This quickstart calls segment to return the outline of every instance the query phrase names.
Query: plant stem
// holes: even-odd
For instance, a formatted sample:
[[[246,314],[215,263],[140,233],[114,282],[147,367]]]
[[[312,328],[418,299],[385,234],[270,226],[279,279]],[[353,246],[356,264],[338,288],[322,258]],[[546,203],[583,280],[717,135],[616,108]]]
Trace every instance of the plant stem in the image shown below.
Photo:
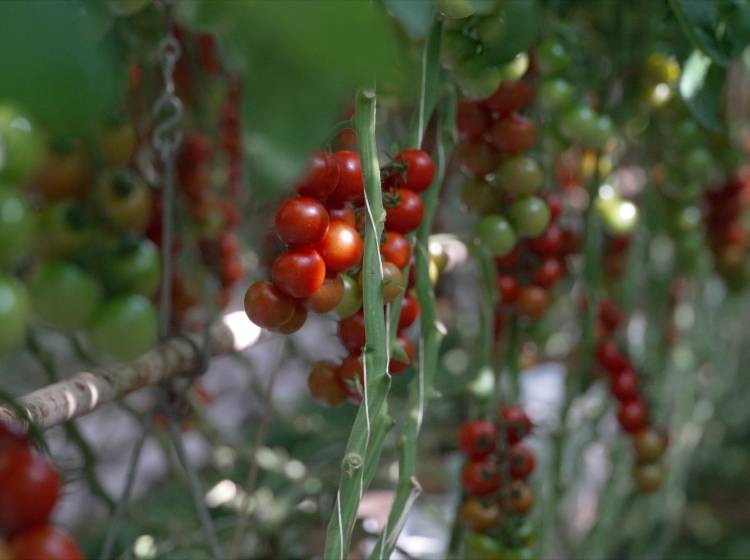
[[[365,471],[369,471],[379,460],[383,438],[374,439],[386,417],[382,414],[390,386],[390,376],[386,373],[390,350],[387,343],[385,318],[383,311],[383,275],[379,244],[385,218],[385,211],[383,207],[375,132],[376,126],[376,95],[374,89],[364,89],[356,96],[356,110],[354,118],[365,185],[366,218],[365,223],[365,242],[363,262],[363,299],[366,339],[363,355],[364,361],[364,394],[352,428],[341,467],[341,476],[334,509],[327,530],[324,556],[326,560],[343,559],[349,557],[349,547],[358,507],[367,485]]]

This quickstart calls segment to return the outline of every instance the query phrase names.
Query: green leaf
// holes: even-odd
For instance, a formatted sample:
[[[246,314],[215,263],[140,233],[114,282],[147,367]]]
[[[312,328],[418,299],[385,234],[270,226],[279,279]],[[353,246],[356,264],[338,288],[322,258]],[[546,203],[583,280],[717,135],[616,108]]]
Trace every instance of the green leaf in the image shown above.
[[[730,49],[725,39],[719,37],[718,32],[720,21],[719,14],[713,0],[668,0],[684,32],[695,47],[711,58],[715,63],[725,67],[729,63]]]
[[[718,67],[702,52],[694,50],[684,64],[679,86],[680,93],[689,109],[697,121],[704,127],[712,131],[717,132],[721,130],[722,124],[720,117],[721,102],[725,80],[725,71]]]
[[[435,8],[436,0],[381,0],[387,12],[397,20],[412,39],[416,40],[425,38],[429,30]]]
[[[98,38],[101,34],[101,23],[88,15],[80,0],[36,0],[32,2],[0,2],[0,21],[4,22],[0,40],[0,98],[10,99],[20,104],[48,127],[70,130],[84,128],[110,112],[118,105],[124,69],[112,50],[103,47]]]
[[[398,75],[394,61],[399,60],[393,30],[384,11],[368,2],[352,2],[337,0],[322,2],[293,1],[277,2],[218,2],[203,0],[199,5],[198,16],[202,21],[219,27],[228,44],[235,47],[245,64],[245,119],[250,135],[250,145],[262,144],[264,153],[274,153],[277,161],[290,162],[286,165],[271,167],[249,150],[251,172],[262,166],[263,178],[254,177],[258,193],[272,197],[274,190],[295,178],[309,153],[325,139],[330,129],[346,109],[357,87],[395,79]]]

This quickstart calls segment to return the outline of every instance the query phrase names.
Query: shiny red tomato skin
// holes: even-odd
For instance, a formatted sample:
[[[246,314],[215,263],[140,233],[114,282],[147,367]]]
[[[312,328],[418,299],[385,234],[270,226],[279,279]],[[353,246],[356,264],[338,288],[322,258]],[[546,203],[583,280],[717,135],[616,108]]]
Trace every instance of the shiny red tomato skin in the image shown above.
[[[556,225],[552,223],[546,230],[544,234],[538,237],[527,239],[529,249],[534,253],[542,257],[553,257],[561,255],[564,249],[564,242],[562,230]]]
[[[384,240],[381,242],[380,249],[381,254],[384,259],[396,265],[399,269],[403,269],[411,261],[411,248],[407,239],[401,234],[397,232],[386,231]]]
[[[458,135],[460,140],[472,140],[480,138],[487,132],[491,123],[491,118],[487,111],[479,102],[465,101],[459,101],[457,108],[457,123]]]
[[[399,330],[405,329],[411,326],[416,320],[420,311],[420,307],[418,301],[408,293],[403,297],[400,312],[398,326]]]
[[[410,148],[402,151],[395,157],[395,162],[405,165],[406,169],[401,175],[398,186],[418,193],[427,190],[431,185],[435,175],[435,168],[432,159],[428,153],[419,149]]]
[[[512,446],[510,450],[509,467],[509,471],[512,478],[521,480],[525,480],[533,471],[536,463],[533,451],[527,447],[521,444],[517,444]]]
[[[314,364],[308,376],[308,388],[314,399],[328,406],[338,406],[346,400],[347,392],[343,384],[337,377],[337,367],[333,362],[322,361]]]
[[[498,269],[505,270],[510,270],[514,268],[519,262],[521,253],[520,247],[517,243],[512,250],[508,253],[501,256],[495,257],[495,263]]]
[[[617,413],[617,418],[622,430],[628,433],[635,433],[640,431],[646,427],[647,423],[647,415],[645,403],[640,399],[635,399],[637,400],[621,403]]]
[[[636,373],[630,368],[610,377],[611,390],[613,394],[619,402],[623,403],[633,401],[638,398],[638,378]]]
[[[533,146],[535,139],[535,127],[533,123],[524,117],[516,114],[512,114],[495,121],[491,129],[492,143],[499,152],[505,154],[518,154],[527,150]]]
[[[394,205],[386,207],[386,216],[385,227],[389,230],[404,234],[416,230],[422,222],[424,211],[424,206],[421,197],[413,191],[406,189],[398,189],[395,194],[397,201]]]
[[[324,206],[312,198],[300,196],[288,199],[277,211],[275,221],[277,234],[283,243],[293,247],[312,245],[320,241],[327,231],[329,224],[329,215]]]
[[[599,321],[607,333],[611,333],[617,330],[622,320],[622,314],[610,300],[605,299],[600,302],[598,316]]]
[[[472,461],[479,461],[484,459],[494,452],[496,446],[497,428],[493,422],[486,420],[475,420],[464,423],[459,433],[459,447],[468,458]]]
[[[297,187],[297,191],[300,195],[316,199],[323,199],[327,197],[336,190],[339,181],[340,171],[338,161],[329,153],[321,150],[313,152],[303,177]]]
[[[501,479],[498,465],[491,459],[486,460],[470,462],[465,465],[461,473],[463,489],[466,493],[471,495],[480,496],[495,493],[500,487]]]
[[[363,312],[361,311],[353,315],[344,319],[339,322],[338,333],[340,339],[345,348],[351,353],[360,353],[366,342],[365,323]]]
[[[508,274],[501,274],[497,276],[496,284],[497,289],[501,296],[500,302],[504,304],[510,304],[516,301],[520,292],[520,286],[518,281],[515,276]]]
[[[550,300],[547,290],[539,286],[532,285],[521,288],[517,301],[515,303],[516,312],[521,315],[533,320],[538,320],[545,314],[549,306]]]
[[[61,482],[58,474],[52,465],[40,454],[29,447],[13,447],[0,456],[0,518],[0,525],[10,533],[16,533],[45,522],[58,500],[60,494]]]
[[[251,321],[262,328],[272,329],[280,327],[291,318],[295,310],[295,301],[286,295],[270,282],[259,281],[252,284],[245,293],[244,304],[245,311]]]
[[[397,375],[405,371],[410,366],[414,359],[415,351],[414,345],[410,338],[404,334],[399,334],[395,340],[399,344],[406,354],[408,358],[408,362],[403,362],[395,357],[391,357],[388,367],[389,373],[393,375]]]
[[[626,356],[622,354],[613,341],[609,340],[601,343],[596,350],[596,358],[598,363],[606,370],[613,375],[622,372],[630,367],[630,363]]]
[[[282,334],[288,335],[298,331],[303,327],[307,319],[308,313],[306,309],[301,301],[295,301],[295,309],[290,319],[279,327],[277,331]]]
[[[327,206],[330,221],[342,221],[351,227],[356,229],[357,225],[357,221],[355,212],[351,205],[344,203],[339,205],[329,204]]]
[[[78,545],[65,531],[50,525],[42,525],[15,535],[9,543],[14,560],[83,560],[83,554]]]
[[[294,298],[307,298],[316,292],[322,285],[326,275],[326,269],[323,258],[313,248],[291,249],[277,257],[272,266],[272,276],[274,284],[284,293]]]
[[[503,81],[493,95],[482,101],[483,106],[493,112],[503,115],[508,115],[528,105],[532,100],[534,91],[532,87],[526,80],[515,80],[513,81]]]
[[[340,171],[338,184],[335,190],[330,196],[329,201],[337,203],[350,202],[356,206],[361,206],[364,202],[364,182],[359,154],[356,152],[345,150],[334,152],[333,156],[338,163]]]
[[[364,370],[360,353],[352,353],[344,359],[336,370],[336,374],[338,378],[343,384],[349,397],[356,400],[362,399],[357,387],[357,379],[360,385],[364,386]]]
[[[321,314],[333,311],[343,298],[345,289],[343,280],[340,274],[325,279],[322,285],[317,291],[304,301],[304,305],[309,310]]]
[[[343,272],[359,264],[362,258],[363,242],[361,237],[356,229],[341,221],[332,221],[329,225],[328,231],[324,237],[316,246],[318,252],[325,262],[326,270],[330,273]]]
[[[517,405],[506,405],[501,408],[499,413],[501,428],[505,430],[506,439],[511,445],[515,445],[527,436],[533,430],[533,425],[523,408]]]
[[[555,258],[545,258],[533,274],[533,280],[535,284],[544,288],[548,288],[555,284],[564,274],[564,269],[561,261]]]

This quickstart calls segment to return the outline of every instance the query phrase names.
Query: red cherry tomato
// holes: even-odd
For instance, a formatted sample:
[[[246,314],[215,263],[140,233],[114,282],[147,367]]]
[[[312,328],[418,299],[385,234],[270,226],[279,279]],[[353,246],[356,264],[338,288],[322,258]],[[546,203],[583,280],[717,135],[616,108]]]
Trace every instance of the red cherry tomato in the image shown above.
[[[340,321],[338,328],[338,334],[341,341],[345,348],[351,353],[359,353],[365,345],[366,340],[364,315],[362,311],[357,313]]]
[[[598,363],[606,370],[613,375],[621,372],[630,367],[630,363],[626,356],[622,354],[613,341],[608,340],[601,343],[596,350],[596,358]]]
[[[407,369],[414,360],[415,350],[413,343],[410,338],[403,334],[399,334],[395,340],[399,344],[406,354],[408,358],[408,362],[404,362],[394,357],[390,359],[388,367],[389,373],[396,375],[401,373]]]
[[[50,525],[41,525],[18,534],[11,539],[9,544],[13,560],[83,560],[83,554],[76,542],[64,531]]]
[[[538,320],[545,314],[549,306],[549,295],[546,289],[536,286],[526,286],[521,289],[515,307],[518,314],[529,318],[533,320]]]
[[[501,303],[506,304],[514,303],[517,299],[520,292],[520,286],[518,280],[512,275],[507,275],[501,274],[497,276],[496,283],[497,289],[501,296]]]
[[[274,284],[283,292],[294,298],[307,298],[316,292],[322,285],[326,275],[326,269],[323,258],[312,248],[300,248],[298,249],[291,249],[277,257],[272,266],[272,276]]]
[[[331,204],[327,206],[330,221],[340,221],[345,223],[351,227],[357,229],[357,221],[355,212],[351,205],[347,204],[335,205]]]
[[[496,492],[499,488],[501,483],[501,479],[498,465],[491,458],[486,460],[467,463],[462,470],[462,482],[464,490],[468,494],[478,496],[490,494]]]
[[[535,455],[529,448],[521,444],[516,444],[510,448],[509,469],[511,477],[515,479],[525,480],[533,471],[535,467]]]
[[[533,425],[523,408],[517,405],[506,405],[500,409],[499,413],[501,428],[505,430],[506,437],[508,442],[513,445],[519,442],[523,439],[532,431]]]
[[[395,194],[396,202],[392,205],[386,206],[386,216],[385,227],[389,230],[395,231],[401,233],[408,233],[417,229],[422,222],[424,211],[423,201],[419,195],[407,189],[398,189]]]
[[[277,233],[281,241],[292,247],[315,244],[321,240],[327,231],[329,223],[329,216],[324,206],[312,198],[304,197],[295,197],[287,200],[277,211],[275,221]]]
[[[362,387],[365,381],[364,378],[364,369],[362,363],[361,357],[359,353],[353,353],[348,356],[342,361],[337,370],[337,378],[344,384],[348,396],[353,399],[358,400],[362,398],[357,387],[357,380]]]
[[[391,231],[386,231],[384,240],[381,242],[380,249],[381,254],[384,259],[396,265],[399,269],[403,269],[411,261],[411,248],[407,239],[402,234]]]
[[[316,151],[312,155],[304,176],[297,187],[297,192],[301,195],[316,199],[323,199],[327,197],[336,190],[339,181],[340,171],[338,162],[330,153],[322,151]]]
[[[481,141],[467,142],[460,145],[457,151],[457,155],[461,171],[467,175],[473,177],[481,177],[495,171],[498,165],[498,155],[494,148],[486,142]]]
[[[435,172],[434,164],[429,154],[423,150],[410,148],[402,151],[396,156],[395,162],[405,165],[405,171],[402,173],[401,178],[398,182],[401,187],[418,193],[424,191],[430,187],[434,178]]]
[[[41,455],[29,447],[14,447],[0,455],[0,525],[12,534],[45,522],[59,498],[61,482],[58,474],[51,464]]]
[[[321,286],[317,291],[304,301],[306,308],[313,312],[321,314],[330,312],[336,307],[343,298],[345,289],[343,279],[339,274],[334,277],[326,278]]]
[[[504,255],[495,257],[495,262],[498,269],[505,270],[510,270],[514,268],[519,262],[521,252],[520,247],[517,243],[512,250],[508,253]]]
[[[480,103],[469,101],[459,101],[457,109],[457,123],[458,135],[460,140],[471,140],[479,138],[483,136],[490,126],[491,120],[489,115],[485,109]]]
[[[635,433],[640,431],[646,427],[647,421],[647,415],[645,403],[640,398],[632,401],[621,403],[620,407],[617,413],[617,418],[620,425],[623,430],[628,433]]]
[[[527,81],[521,80],[503,81],[493,95],[482,101],[482,104],[491,111],[503,115],[507,115],[522,108],[531,102],[533,95],[533,88]]]
[[[403,296],[400,312],[398,328],[401,330],[410,327],[416,320],[420,311],[420,307],[418,301],[408,293]]]
[[[252,284],[248,289],[244,298],[244,305],[245,311],[251,321],[262,328],[272,329],[280,327],[291,318],[295,310],[295,302],[269,282],[259,281]]]
[[[506,508],[510,510],[513,514],[520,516],[524,516],[530,511],[534,501],[534,497],[533,490],[526,484],[520,480],[516,480],[510,484],[505,500]]]
[[[356,206],[361,206],[364,202],[364,181],[361,168],[360,157],[358,153],[346,150],[334,152],[333,156],[338,163],[340,171],[339,181],[335,190],[330,196],[330,201],[336,203],[350,202]]]
[[[564,274],[564,268],[560,260],[553,258],[545,258],[533,274],[533,279],[534,283],[544,288],[548,288],[555,284]]]
[[[330,273],[345,271],[359,264],[362,258],[363,246],[363,241],[356,229],[342,221],[331,221],[327,233],[315,247],[325,263],[326,270]]]
[[[627,369],[617,374],[611,376],[611,389],[614,396],[622,403],[636,400],[638,396],[638,378],[636,373],[631,369]]]
[[[277,329],[281,334],[289,335],[301,329],[304,325],[306,321],[308,313],[307,310],[301,302],[298,300],[295,304],[295,309],[291,318]]]
[[[533,123],[524,117],[516,114],[512,114],[495,121],[491,129],[492,143],[499,152],[505,154],[518,154],[527,150],[533,146],[535,139],[535,127]]]
[[[542,197],[546,202],[549,209],[550,215],[550,222],[554,223],[562,212],[562,202],[560,198],[556,193],[552,192],[545,192]]]
[[[336,406],[346,401],[347,393],[344,386],[338,378],[336,372],[337,368],[335,364],[331,362],[323,361],[313,365],[308,377],[308,388],[313,398],[322,403],[329,406]]]
[[[599,307],[598,318],[603,327],[606,332],[611,333],[617,330],[622,320],[622,314],[610,300],[605,299],[600,302]]]
[[[487,458],[496,448],[497,428],[493,422],[486,420],[475,420],[464,423],[459,434],[459,447],[468,458],[472,461],[477,461]]]
[[[553,224],[546,229],[544,234],[539,237],[528,239],[528,248],[534,253],[542,257],[554,257],[562,254],[564,247],[563,231],[557,225]]]

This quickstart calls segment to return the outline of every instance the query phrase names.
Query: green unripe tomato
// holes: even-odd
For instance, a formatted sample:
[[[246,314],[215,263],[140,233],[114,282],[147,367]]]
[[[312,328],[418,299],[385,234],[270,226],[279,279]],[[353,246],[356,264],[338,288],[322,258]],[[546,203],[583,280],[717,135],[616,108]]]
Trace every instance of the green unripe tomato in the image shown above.
[[[610,117],[606,115],[602,115],[597,117],[593,131],[593,135],[589,139],[587,145],[590,147],[599,149],[603,148],[612,137],[614,133],[614,127]]]
[[[583,104],[570,109],[563,114],[560,120],[560,130],[563,136],[569,140],[576,143],[587,143],[586,141],[594,132],[596,125],[597,115],[587,104]]]
[[[715,174],[716,168],[712,155],[706,148],[699,146],[691,149],[685,156],[683,165],[686,175],[692,179],[701,183],[705,183]]]
[[[0,354],[4,354],[16,349],[22,345],[29,322],[30,308],[29,298],[26,288],[15,277],[3,274],[0,278]]]
[[[522,197],[534,194],[542,184],[544,177],[543,171],[535,159],[525,156],[516,156],[505,159],[498,168],[493,181],[496,185],[506,193],[518,197]]]
[[[107,355],[119,360],[128,360],[137,357],[153,347],[158,340],[158,318],[155,308],[147,298],[139,295],[127,295],[117,297],[103,302],[95,311],[88,330],[88,335],[92,345],[97,352]]]
[[[149,297],[154,295],[159,285],[161,265],[159,248],[149,239],[144,238],[135,240],[128,240],[117,245],[104,259],[102,270],[104,281],[109,290],[116,293],[134,293]]]
[[[553,39],[549,39],[539,43],[536,53],[538,66],[541,74],[549,76],[558,75],[567,69],[572,62],[572,58],[562,43]]]
[[[77,266],[71,263],[50,261],[40,264],[30,278],[29,285],[32,307],[35,314],[43,323],[56,328],[73,330],[84,326],[92,315],[99,302],[101,293],[99,285],[93,277]]]
[[[86,246],[95,238],[96,233],[79,206],[68,203],[57,203],[49,206],[42,211],[39,220],[39,234],[40,252],[45,255],[56,257],[62,257],[72,254]]]
[[[496,12],[480,19],[476,29],[477,35],[489,60],[494,64],[499,65],[510,61],[518,54],[528,49],[535,40],[539,30],[539,12],[536,0],[505,2],[501,4]]]
[[[540,86],[538,96],[540,106],[547,111],[560,111],[570,106],[576,100],[576,89],[567,81],[560,78],[556,78],[544,81]]]
[[[461,199],[463,203],[469,211],[482,215],[495,210],[498,206],[499,199],[496,189],[486,182],[481,180],[472,180],[464,183],[461,193]]]
[[[475,223],[474,233],[479,244],[494,256],[502,256],[510,252],[514,247],[516,243],[516,234],[512,226],[503,216],[496,214],[491,214],[481,218]]]
[[[527,52],[522,52],[514,57],[512,61],[499,67],[502,79],[505,81],[513,81],[522,78],[527,72],[529,65],[529,58]]]
[[[688,206],[681,209],[677,214],[675,218],[674,225],[677,232],[685,233],[697,230],[701,227],[702,221],[702,215],[700,209],[696,206]]]
[[[486,66],[481,57],[475,57],[466,61],[455,70],[455,78],[464,96],[470,99],[475,100],[485,99],[494,93],[498,88],[502,80],[502,70],[496,67]]]
[[[465,543],[465,552],[464,557],[474,560],[505,560],[507,557],[504,550],[497,541],[489,536],[476,533],[470,533],[466,536]]]
[[[443,67],[450,70],[456,70],[470,58],[476,55],[477,51],[477,44],[475,40],[465,34],[460,30],[449,30],[444,28],[442,35],[440,49],[440,62]]]
[[[344,286],[344,295],[334,310],[337,315],[341,318],[347,318],[357,313],[362,306],[362,293],[358,282],[350,276],[345,274],[341,274]]]
[[[7,188],[0,188],[0,264],[6,263],[15,257],[25,252],[30,247],[34,228],[34,220],[32,211],[24,199],[13,191]]]
[[[605,229],[609,232],[616,235],[625,235],[633,232],[638,222],[638,209],[632,202],[622,200],[618,197],[610,197],[604,198],[600,196],[596,198],[595,207],[602,219]]]
[[[461,19],[466,18],[474,14],[476,10],[471,0],[438,0],[437,6],[439,13],[445,17],[453,19]]]
[[[515,201],[508,210],[508,217],[519,236],[526,237],[537,237],[544,233],[550,221],[550,211],[545,201],[538,197],[531,196]]]
[[[16,184],[23,183],[38,166],[43,152],[43,141],[35,125],[30,118],[21,113],[12,105],[5,104],[0,106],[0,179]]]

